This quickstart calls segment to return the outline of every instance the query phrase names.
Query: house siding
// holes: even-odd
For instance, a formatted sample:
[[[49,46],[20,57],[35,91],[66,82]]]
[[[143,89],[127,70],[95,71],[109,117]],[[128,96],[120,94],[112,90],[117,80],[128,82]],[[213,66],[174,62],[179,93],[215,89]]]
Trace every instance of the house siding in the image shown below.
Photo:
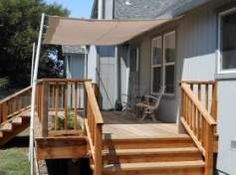
[[[218,15],[216,9],[218,6],[216,2],[214,5],[211,4],[196,11],[192,14],[183,19],[181,23],[178,28],[178,40],[179,52],[178,57],[183,63],[179,62],[179,68],[182,64],[183,68],[178,72],[178,79],[187,80],[214,80],[217,74],[217,54],[216,54],[218,38],[217,39],[218,33]],[[235,148],[232,148],[231,142],[236,140],[236,129],[235,125],[236,121],[235,114],[236,113],[235,104],[234,100],[236,99],[236,79],[231,77],[229,81],[227,78],[222,80],[218,80],[218,108],[219,106],[218,115],[218,119],[219,147],[217,161],[217,169],[223,172],[219,173],[224,175],[223,171],[228,174],[236,174],[236,152]]]
[[[220,6],[215,1],[202,7],[187,13],[181,20],[177,22],[175,29],[177,38],[177,55],[175,75],[176,75],[176,91],[175,96],[172,97],[164,96],[161,103],[157,116],[160,120],[169,122],[178,120],[180,107],[180,94],[179,81],[183,80],[218,80],[218,112],[219,152],[217,158],[217,169],[219,170],[219,174],[236,174],[236,148],[231,148],[235,145],[231,142],[236,142],[236,128],[235,126],[236,120],[235,116],[236,110],[234,102],[236,98],[236,78],[231,76],[228,80],[226,75],[224,77],[217,75],[217,58],[218,24],[217,20],[218,16],[217,11]],[[152,38],[159,35],[160,33],[164,33],[172,30],[171,24],[168,24],[163,27],[163,26],[140,37],[132,42],[140,42],[141,47],[140,64],[140,95],[143,95],[150,92],[151,72],[150,74],[151,66],[150,62],[151,54],[151,48],[150,43]],[[221,77],[221,79],[217,79],[217,77]],[[146,89],[150,89],[147,93]]]

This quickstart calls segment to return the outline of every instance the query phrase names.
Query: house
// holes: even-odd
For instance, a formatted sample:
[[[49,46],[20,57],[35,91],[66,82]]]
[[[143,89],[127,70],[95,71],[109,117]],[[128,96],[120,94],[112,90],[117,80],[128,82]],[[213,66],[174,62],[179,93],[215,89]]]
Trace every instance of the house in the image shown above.
[[[129,57],[129,55],[135,54],[138,60],[138,52],[135,48],[131,48],[127,45],[103,47],[101,46],[97,47],[91,46],[88,52],[88,66],[90,70],[88,74],[89,78],[93,79],[93,81],[97,83],[100,88],[100,90],[102,101],[102,109],[114,109],[117,102],[120,102],[124,106],[128,103],[131,95],[130,92],[138,91],[137,83],[138,79],[130,79],[128,74],[137,74],[136,68],[139,66],[131,67]],[[99,19],[99,11],[101,14],[101,19],[109,20],[113,19],[130,20],[134,19],[137,20],[164,18],[170,18],[170,15],[165,12],[174,6],[183,6],[183,4],[187,4],[188,1],[174,1],[164,2],[160,0],[141,0],[137,1],[125,0],[115,0],[105,1],[101,0],[102,5],[102,9],[99,9],[99,1],[95,0],[93,6],[91,16],[92,19]],[[94,63],[94,57],[96,57],[97,62]],[[146,89],[146,93],[148,93],[148,89]],[[129,84],[130,81],[134,81],[132,82]]]
[[[125,100],[131,101],[138,96],[149,94],[159,96],[161,88],[165,87],[165,91],[158,109],[156,117],[161,123],[146,121],[142,122],[122,113],[103,111],[98,105],[97,95],[99,91],[93,89],[91,80],[61,79],[44,79],[38,81],[36,95],[36,111],[38,115],[36,125],[40,129],[35,137],[36,157],[40,159],[74,158],[89,157],[91,168],[96,175],[107,174],[158,174],[181,175],[212,175],[214,169],[219,174],[236,174],[235,164],[236,160],[234,116],[235,110],[233,100],[236,96],[235,91],[235,74],[236,66],[234,56],[235,48],[235,38],[233,34],[235,25],[236,5],[234,1],[228,0],[190,0],[183,3],[176,1],[167,2],[159,1],[163,6],[156,7],[158,12],[155,20],[138,20],[134,21],[116,20],[105,21],[72,19],[49,16],[49,27],[44,39],[46,44],[66,44],[70,43],[94,45],[102,45],[97,47],[93,46],[89,47],[87,65],[93,64],[94,68],[90,73],[88,69],[88,78],[92,78],[94,83],[98,84],[103,99],[102,105],[105,110],[112,107],[117,99],[122,99],[123,92],[128,96]],[[18,102],[29,93],[30,87],[13,96],[6,99],[1,103],[2,118],[0,118],[5,127],[1,130],[0,144],[9,140],[5,132],[11,133],[10,126],[15,126],[16,121],[9,121],[16,110],[14,106],[9,111],[6,104],[14,104]],[[140,1],[129,0],[123,1],[116,0],[113,6],[118,6],[118,2],[129,7],[123,8],[128,13],[113,11],[107,14],[120,14],[125,16],[131,12],[132,3],[138,5]],[[84,108],[80,110],[78,103],[79,95],[84,95],[83,100]],[[71,34],[72,27],[77,27],[80,32]],[[72,107],[68,110],[68,99],[72,100]],[[82,86],[85,93],[79,93],[78,86]],[[109,96],[110,102],[106,102],[105,95]],[[86,37],[79,33],[86,31]],[[112,39],[111,46],[105,46]],[[77,120],[84,117],[84,123]],[[125,29],[126,33],[117,37]],[[94,36],[100,32],[103,36]],[[107,77],[107,83],[101,77]],[[29,105],[24,103],[23,109]],[[103,91],[106,86],[109,91]],[[87,31],[89,25],[92,29]],[[118,40],[124,36],[123,40]],[[94,10],[95,17],[97,12]]]
[[[139,85],[140,89],[138,95],[145,95],[147,88],[152,95],[159,94],[160,86],[166,86],[166,91],[158,115],[160,120],[169,122],[178,121],[181,100],[179,82],[185,80],[206,81],[213,80],[218,82],[218,122],[219,144],[219,152],[217,158],[217,168],[220,174],[236,174],[236,170],[235,166],[236,160],[235,144],[236,132],[234,125],[236,121],[234,117],[235,111],[233,100],[236,96],[235,72],[236,68],[235,49],[235,36],[234,38],[235,25],[236,5],[234,1],[191,1],[187,6],[176,8],[170,8],[168,13],[175,17],[180,17],[179,20],[173,21],[156,28],[151,31],[144,34],[131,41],[130,45],[136,46],[139,50],[140,54],[139,59]]]
[[[148,94],[157,95],[163,85],[167,88],[157,115],[161,121],[170,122],[178,122],[181,101],[179,83],[184,80],[207,81],[218,81],[218,100],[219,106],[218,113],[219,153],[217,159],[217,168],[220,174],[235,174],[236,172],[234,165],[236,161],[235,142],[235,129],[233,125],[235,122],[233,115],[235,113],[233,100],[236,94],[234,90],[236,87],[234,82],[235,76],[236,62],[234,58],[234,54],[235,50],[234,46],[235,40],[233,33],[235,28],[233,19],[235,14],[235,5],[234,1],[216,1],[205,0],[191,1],[191,0],[182,2],[178,1],[171,1],[167,2],[159,1],[148,1],[116,0],[110,7],[106,9],[107,5],[104,5],[103,15],[112,14],[114,19],[145,18],[174,18],[179,17],[180,19],[172,21],[167,24],[162,25],[130,41],[126,45],[118,46],[118,61],[120,72],[118,85],[120,92],[118,94],[132,94],[131,97],[142,96]],[[125,63],[124,54],[130,61],[125,68]],[[145,7],[151,10],[143,12],[141,7]],[[93,17],[97,15],[97,11],[95,8]],[[129,87],[135,84],[135,88]],[[113,11],[107,12],[108,9]]]

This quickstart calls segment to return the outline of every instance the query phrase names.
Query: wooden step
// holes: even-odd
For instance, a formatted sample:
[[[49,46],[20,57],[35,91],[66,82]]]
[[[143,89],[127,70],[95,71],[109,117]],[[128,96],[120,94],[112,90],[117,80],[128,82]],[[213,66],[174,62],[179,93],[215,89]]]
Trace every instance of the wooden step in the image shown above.
[[[21,125],[23,120],[22,117],[18,116],[19,117],[15,117],[12,121],[11,123],[15,125]]]
[[[0,131],[0,139],[4,137],[2,136],[4,136],[2,131]]]
[[[104,149],[134,149],[153,148],[168,148],[175,147],[173,148],[182,147],[190,147],[194,146],[192,139],[188,136],[186,135],[180,135],[178,136],[169,137],[157,138],[143,138],[123,139],[114,139],[110,140],[108,139],[104,140]]]
[[[2,146],[12,139],[18,134],[24,130],[28,127],[30,123],[30,118],[28,117],[24,117],[26,118],[21,118],[23,119],[21,124],[5,123],[1,129],[0,128],[0,132],[4,133],[3,134],[3,136],[4,137],[0,138],[0,147]],[[10,122],[12,122],[11,120]]]
[[[120,163],[132,163],[137,162],[135,163],[142,162],[158,162],[165,161],[163,162],[180,161],[187,161],[200,160],[202,159],[201,155],[199,151],[196,147],[185,147],[181,148],[159,148],[139,149],[128,149],[108,150],[104,150],[103,155],[103,159],[105,164]]]
[[[203,175],[204,173],[204,163],[205,162],[197,160],[199,161],[189,161],[171,162],[165,163],[167,162],[151,162],[145,163],[147,162],[137,163],[132,163],[116,164],[112,164],[104,166],[103,174],[106,175],[119,175],[123,174],[130,175],[177,175]]]
[[[13,128],[13,127],[11,123],[6,123],[2,125],[0,129],[0,131],[5,132],[11,132]]]

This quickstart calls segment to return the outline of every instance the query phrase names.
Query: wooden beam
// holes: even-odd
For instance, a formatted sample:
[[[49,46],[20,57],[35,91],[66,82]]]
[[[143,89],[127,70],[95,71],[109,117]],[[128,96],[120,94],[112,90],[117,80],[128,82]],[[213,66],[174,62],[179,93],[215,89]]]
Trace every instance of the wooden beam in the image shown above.
[[[36,138],[37,158],[38,160],[51,159],[67,159],[78,158],[87,157],[87,144],[86,137],[80,136],[82,137],[70,137],[66,136],[68,137],[54,137],[40,138]]]

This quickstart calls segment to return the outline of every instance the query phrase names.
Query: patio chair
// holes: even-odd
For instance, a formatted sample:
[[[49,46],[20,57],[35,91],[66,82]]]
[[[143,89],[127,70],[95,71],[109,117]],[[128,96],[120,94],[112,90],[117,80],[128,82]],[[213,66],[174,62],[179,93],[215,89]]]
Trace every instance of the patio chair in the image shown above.
[[[137,103],[136,105],[136,109],[137,107],[140,111],[141,110],[142,115],[140,121],[142,121],[146,119],[147,117],[151,117],[154,122],[156,122],[157,121],[155,115],[155,113],[158,108],[160,104],[161,99],[164,93],[165,88],[163,87],[160,94],[156,95],[158,96],[146,95],[144,97],[144,101],[140,103]]]
[[[128,95],[122,94],[122,95],[127,97],[127,98],[126,102],[123,102],[122,105],[123,107],[122,112],[122,116],[132,116],[130,117],[134,118],[136,117],[136,113],[135,111],[136,105],[140,100],[140,98],[138,97],[136,97],[131,100],[129,99],[131,99]]]

